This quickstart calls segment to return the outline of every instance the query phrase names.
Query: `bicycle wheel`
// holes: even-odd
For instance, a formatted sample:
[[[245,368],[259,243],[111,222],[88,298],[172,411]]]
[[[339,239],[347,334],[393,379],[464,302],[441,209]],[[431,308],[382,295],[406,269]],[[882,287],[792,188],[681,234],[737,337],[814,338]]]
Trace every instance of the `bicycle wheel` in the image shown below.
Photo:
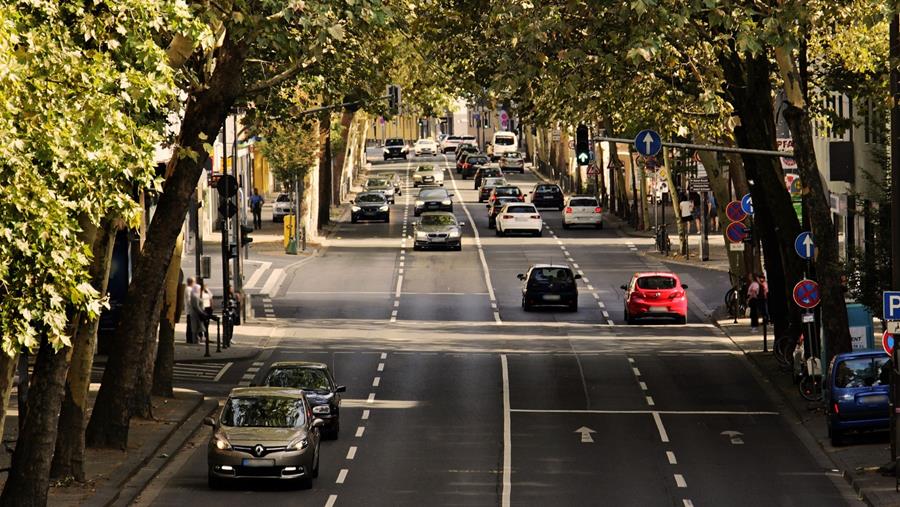
[[[817,401],[822,399],[823,393],[821,387],[821,380],[819,376],[815,376],[805,375],[801,380],[799,384],[799,390],[802,397],[809,401]]]
[[[738,313],[738,303],[737,292],[734,288],[730,288],[726,293],[724,300],[725,304],[730,316],[737,319]]]
[[[780,338],[775,340],[773,347],[773,354],[780,367],[788,371],[792,370],[793,366],[793,355],[792,353],[795,347],[793,341],[787,338]]]

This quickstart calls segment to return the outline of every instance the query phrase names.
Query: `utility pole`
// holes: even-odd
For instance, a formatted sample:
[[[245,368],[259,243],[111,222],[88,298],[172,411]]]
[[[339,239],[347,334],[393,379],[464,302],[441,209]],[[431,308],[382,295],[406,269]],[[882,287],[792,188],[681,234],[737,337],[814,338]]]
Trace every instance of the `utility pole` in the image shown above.
[[[897,137],[900,132],[900,71],[897,67],[900,62],[900,17],[895,13],[891,18],[889,29],[889,49],[891,108],[890,129],[892,139],[890,156],[891,162],[891,265],[892,271],[891,288],[900,290],[900,142],[897,142]],[[900,440],[900,420],[895,412],[900,404],[900,359],[899,347],[895,346],[892,352],[893,365],[891,379],[891,402],[892,408],[890,412],[891,440],[891,459],[897,473],[896,463],[898,452],[898,440]]]
[[[238,187],[236,196],[237,202],[237,212],[234,218],[232,232],[233,242],[235,246],[235,255],[233,259],[234,285],[234,291],[236,295],[240,295],[242,291],[242,267],[241,244],[241,226],[243,223],[244,211],[243,207],[245,203],[244,192],[245,185],[242,185],[242,178],[239,177],[238,172],[237,160],[238,156],[237,121],[237,113],[232,115],[233,134],[232,145],[232,171],[238,183]]]
[[[230,294],[230,275],[228,261],[230,253],[228,231],[229,218],[227,213],[222,213],[221,236],[222,262],[223,300],[223,309],[227,306],[227,302]],[[225,199],[224,209],[227,209],[227,200],[231,190],[228,175],[227,150],[227,119],[223,126],[222,143],[223,141],[222,160],[222,177],[226,180],[224,195],[220,194],[218,199]],[[223,205],[219,207],[223,210]]]

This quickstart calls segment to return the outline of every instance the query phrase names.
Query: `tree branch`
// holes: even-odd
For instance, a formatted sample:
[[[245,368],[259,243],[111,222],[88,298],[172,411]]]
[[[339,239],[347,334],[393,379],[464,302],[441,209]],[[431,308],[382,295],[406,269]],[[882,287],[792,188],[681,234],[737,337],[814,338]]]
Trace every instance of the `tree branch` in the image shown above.
[[[298,61],[280,73],[268,79],[262,80],[247,87],[245,91],[247,94],[256,93],[279,84],[289,79],[299,73],[303,67],[302,61]]]

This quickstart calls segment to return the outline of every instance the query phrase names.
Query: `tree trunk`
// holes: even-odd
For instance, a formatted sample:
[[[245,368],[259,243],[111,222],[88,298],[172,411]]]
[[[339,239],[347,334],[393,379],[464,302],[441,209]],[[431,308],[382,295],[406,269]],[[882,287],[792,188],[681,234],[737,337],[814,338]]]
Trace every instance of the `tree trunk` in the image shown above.
[[[0,499],[0,505],[5,506],[26,507],[31,506],[42,507],[47,504],[49,484],[49,472],[57,435],[59,415],[63,397],[65,380],[68,367],[67,352],[63,350],[55,352],[44,334],[41,340],[30,387],[26,413],[18,415],[24,420],[12,458],[12,465]],[[77,322],[79,315],[73,315],[69,322]]]
[[[181,230],[190,199],[195,190],[208,155],[203,145],[210,139],[215,139],[226,118],[228,111],[243,91],[241,71],[246,57],[246,48],[232,38],[230,32],[225,32],[223,45],[216,50],[216,66],[209,82],[189,96],[178,139],[178,149],[197,153],[196,160],[189,156],[174,156],[169,164],[162,193],[149,228],[143,251],[139,261],[132,271],[132,278],[121,314],[129,317],[118,324],[110,356],[87,430],[88,446],[125,449],[127,445],[128,433],[138,369],[147,339],[146,332],[152,321],[158,318],[158,311],[154,313],[176,242]]]
[[[341,184],[340,178],[335,178],[332,164],[330,126],[332,114],[328,111],[324,111],[318,114],[319,126],[319,144],[321,148],[319,153],[318,174],[318,204],[317,215],[319,229],[330,223],[330,213],[334,191],[334,186]]]
[[[769,311],[775,326],[776,337],[787,331],[794,336],[800,335],[800,309],[792,302],[792,289],[801,277],[803,266],[800,259],[793,251],[794,238],[800,231],[800,225],[784,183],[783,173],[778,158],[753,155],[742,155],[748,182],[754,182],[749,186],[753,202],[762,203],[754,208],[754,234],[761,238],[769,278]],[[741,126],[735,129],[735,140],[740,147],[775,150],[775,130],[770,77],[770,65],[765,55],[743,59],[735,52],[719,57],[724,72],[726,96],[740,118]]]
[[[157,298],[153,301],[152,314],[147,320],[147,326],[143,331],[145,337],[137,364],[138,370],[136,374],[136,385],[133,393],[132,404],[132,415],[147,419],[153,419],[152,402],[152,396],[153,376],[158,340],[160,316],[164,298],[165,286],[162,286]]]
[[[180,267],[183,248],[183,236],[179,236],[172,259],[167,270],[160,319],[159,334],[156,359],[153,375],[153,385],[152,394],[169,398],[174,398],[173,388],[175,325],[180,319],[183,304],[182,275]]]
[[[838,243],[831,216],[828,190],[822,180],[816,161],[810,119],[807,107],[799,68],[789,49],[776,47],[775,54],[788,102],[785,106],[784,115],[792,133],[795,158],[802,182],[806,190],[810,226],[815,243],[816,251],[815,265],[821,299],[821,311],[824,335],[822,339],[827,347],[826,361],[838,353],[851,351],[852,347],[843,288],[841,282],[841,263]]]
[[[340,150],[334,154],[334,166],[339,173],[338,177],[331,176],[335,182],[329,182],[328,188],[332,188],[332,197],[336,203],[340,201],[342,183],[346,174],[353,182],[353,177],[352,170],[348,171],[345,166],[347,161],[347,154],[352,151],[352,141],[356,140],[351,138],[351,127],[354,117],[354,112],[343,109],[340,121],[340,133],[341,137],[344,141],[344,149]],[[349,166],[352,167],[355,161],[350,160]]]
[[[667,169],[667,184],[669,191],[669,195],[674,213],[674,218],[677,234],[682,239],[686,237],[686,231],[684,223],[681,221],[680,208],[680,198],[677,191],[677,188],[674,183],[674,164],[669,154],[669,150],[662,148],[664,165]],[[685,247],[681,246],[683,254]],[[664,215],[665,210],[661,211]],[[681,243],[687,243],[683,241]]]
[[[88,397],[99,323],[99,319],[89,320],[83,314],[78,330],[73,339],[73,346],[70,352],[70,368],[66,379],[65,394],[61,409],[58,427],[58,437],[51,467],[51,477],[58,479],[71,477],[82,483],[85,479],[84,469],[85,427],[87,420]],[[109,216],[101,221],[100,226],[86,231],[93,239],[92,245],[93,259],[90,269],[91,283],[100,294],[106,294],[109,274],[117,229],[116,221]]]
[[[729,262],[729,271],[732,275],[732,284],[745,278],[745,265],[743,252],[730,250],[730,241],[727,236],[726,227],[730,222],[725,213],[725,209],[731,198],[729,179],[721,167],[715,153],[707,151],[698,151],[699,155],[706,170],[710,186],[717,203],[717,216],[721,233],[725,241],[726,252]],[[698,139],[697,144],[706,144],[709,140],[703,139]]]

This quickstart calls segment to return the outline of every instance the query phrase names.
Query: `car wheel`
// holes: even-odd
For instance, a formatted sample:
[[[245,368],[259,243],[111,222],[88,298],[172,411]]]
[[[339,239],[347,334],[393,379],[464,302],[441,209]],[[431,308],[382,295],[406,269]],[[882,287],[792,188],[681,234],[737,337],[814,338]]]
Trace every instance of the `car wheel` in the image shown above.
[[[571,226],[568,224],[564,222],[563,223],[562,225],[563,229],[570,229]]]
[[[522,305],[523,311],[528,312],[530,312],[532,310],[532,306],[528,303],[526,299],[523,296]]]
[[[351,218],[351,223],[354,224],[356,224],[358,221],[358,219],[354,217]]]
[[[542,237],[542,228],[534,233],[534,236],[538,237]]]
[[[296,485],[297,489],[306,490],[312,489],[313,485],[313,481],[312,477],[305,477],[303,478],[297,479]]]
[[[464,174],[462,174],[462,179],[465,180],[467,179],[467,176]]]
[[[498,226],[495,227],[495,235],[498,236],[503,236],[503,233],[498,224]]]
[[[625,321],[628,325],[632,325],[635,323],[635,319],[631,316],[626,308],[624,315],[624,319]]]
[[[214,475],[212,471],[208,471],[208,487],[213,490],[217,490],[224,489],[226,484],[224,480]]]
[[[384,219],[384,223],[389,223],[390,221],[390,217],[388,214]]]
[[[488,222],[488,228],[491,229],[495,229],[496,225],[494,224],[496,223],[490,220]]]
[[[603,229],[603,224],[602,222],[598,222],[595,227],[598,229]]]
[[[843,432],[839,430],[833,429],[828,424],[828,431],[831,442],[831,445],[835,447],[839,447],[843,445]]]
[[[418,183],[414,183],[414,188],[418,188]]]
[[[337,440],[339,436],[340,428],[340,424],[338,419],[328,428],[326,432],[323,433],[326,439],[331,440]]]
[[[568,310],[573,313],[578,311],[578,303],[579,302],[575,301],[569,305]]]
[[[458,252],[462,250],[462,245],[460,244],[455,247],[455,251],[459,251]]]
[[[415,244],[413,246],[413,250],[416,251],[422,250],[421,249],[421,247],[419,245]]]
[[[682,325],[686,324],[686,316],[680,316],[676,317],[676,323]]]
[[[414,215],[415,217],[419,217],[421,215],[421,211],[414,211]]]

